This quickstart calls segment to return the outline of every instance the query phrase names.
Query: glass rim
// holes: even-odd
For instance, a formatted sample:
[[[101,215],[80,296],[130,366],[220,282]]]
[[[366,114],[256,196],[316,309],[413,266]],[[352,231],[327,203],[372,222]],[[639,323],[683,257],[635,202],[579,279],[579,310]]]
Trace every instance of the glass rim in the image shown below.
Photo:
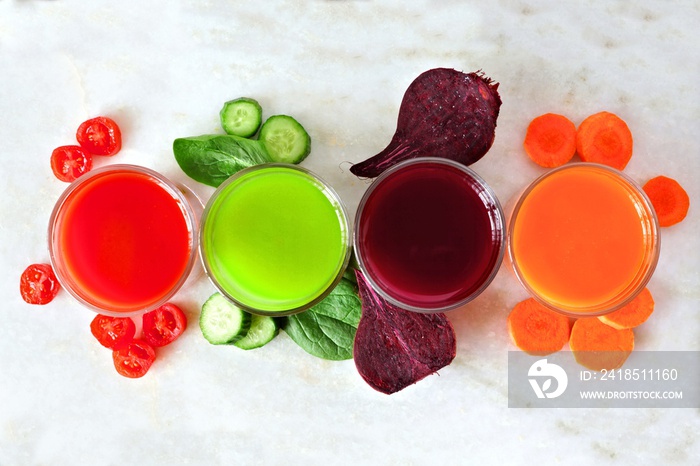
[[[252,314],[264,316],[286,316],[300,313],[316,305],[329,295],[341,280],[350,263],[352,256],[352,228],[344,202],[332,186],[316,173],[304,167],[294,164],[278,162],[267,162],[248,167],[236,172],[219,185],[210,197],[205,206],[201,217],[199,233],[199,256],[206,275],[218,292],[235,305]],[[319,189],[336,208],[339,220],[343,225],[342,231],[344,239],[344,254],[335,277],[318,296],[306,303],[289,309],[279,310],[274,310],[257,308],[243,302],[227,290],[214,275],[204,248],[205,225],[216,200],[228,186],[249,174],[276,168],[283,168],[299,172],[304,174],[320,185]]]
[[[659,227],[657,215],[650,200],[639,183],[628,175],[617,169],[606,165],[590,162],[572,162],[553,168],[535,178],[519,194],[516,202],[512,209],[508,223],[507,247],[509,261],[518,281],[531,297],[549,309],[572,318],[603,316],[617,310],[628,304],[646,287],[654,272],[660,256],[660,240]],[[601,171],[616,178],[617,182],[624,185],[634,197],[630,199],[635,203],[642,222],[648,224],[650,231],[644,234],[645,240],[645,251],[644,260],[631,283],[613,298],[593,306],[567,307],[549,301],[534,290],[527,282],[523,276],[516,260],[513,243],[513,235],[517,218],[521,208],[530,193],[542,182],[551,176],[560,172],[579,168],[585,168]],[[640,204],[643,208],[643,212],[639,212]]]
[[[493,188],[479,175],[471,168],[463,164],[447,158],[429,156],[431,157],[418,157],[400,162],[388,168],[375,178],[362,196],[356,212],[353,239],[353,245],[358,266],[363,275],[373,289],[386,301],[396,306],[409,311],[430,314],[450,311],[459,308],[472,301],[485,291],[495,278],[502,264],[505,255],[506,237],[506,221],[502,206]],[[489,202],[493,207],[494,214],[489,214],[492,224],[492,231],[500,231],[499,242],[495,260],[487,277],[478,288],[466,296],[453,303],[435,307],[413,305],[402,301],[385,291],[374,278],[371,274],[362,256],[362,249],[358,236],[362,222],[362,214],[369,199],[374,191],[385,179],[398,171],[417,164],[441,165],[456,168],[471,178],[486,193]]]
[[[50,262],[60,284],[68,293],[85,307],[100,314],[118,317],[137,316],[158,308],[170,300],[182,287],[189,277],[196,262],[198,250],[197,245],[198,236],[197,232],[198,224],[196,211],[187,197],[189,188],[182,184],[176,183],[156,171],[149,168],[133,164],[109,164],[92,170],[82,175],[68,185],[55,203],[50,216],[48,228],[48,248]],[[152,178],[180,204],[189,234],[189,250],[187,262],[180,278],[162,297],[146,306],[125,306],[123,311],[111,309],[101,303],[90,301],[89,296],[80,292],[77,286],[73,286],[73,280],[64,273],[62,258],[56,244],[59,229],[60,217],[64,206],[74,192],[97,177],[104,176],[114,173],[130,172],[145,175]],[[190,192],[196,200],[196,195]]]

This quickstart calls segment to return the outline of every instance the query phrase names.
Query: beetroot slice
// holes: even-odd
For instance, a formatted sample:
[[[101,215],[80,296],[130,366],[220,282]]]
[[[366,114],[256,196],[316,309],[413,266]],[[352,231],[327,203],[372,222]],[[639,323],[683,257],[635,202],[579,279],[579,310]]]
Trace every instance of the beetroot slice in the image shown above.
[[[357,370],[369,385],[382,393],[391,394],[417,382],[451,363],[456,354],[456,339],[452,325],[443,313],[427,314],[412,312],[397,307],[389,303],[374,291],[360,271],[356,271],[357,280],[362,307],[362,314],[354,341],[353,355]]]
[[[351,167],[350,171],[358,177],[375,177],[391,166],[401,161],[420,156],[428,156],[448,158],[469,166],[482,158],[492,146],[495,136],[496,122],[502,102],[497,91],[499,85],[479,72],[466,73],[446,68],[439,68],[426,71],[417,77],[406,90],[399,109],[397,128],[389,145],[378,154]]]

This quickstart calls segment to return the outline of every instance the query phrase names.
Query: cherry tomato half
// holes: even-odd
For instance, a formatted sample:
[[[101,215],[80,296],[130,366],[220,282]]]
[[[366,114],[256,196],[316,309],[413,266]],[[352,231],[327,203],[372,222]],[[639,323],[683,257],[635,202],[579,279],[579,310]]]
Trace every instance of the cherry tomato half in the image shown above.
[[[167,303],[160,307],[143,315],[143,338],[151,345],[155,347],[161,347],[169,344],[176,340],[185,330],[187,326],[187,319],[183,311],[177,306],[171,303]]]
[[[129,344],[122,348],[113,351],[113,359],[115,368],[120,375],[131,378],[138,378],[145,375],[155,360],[156,356],[155,350],[146,341],[139,339],[134,339]]]
[[[92,321],[90,325],[91,332],[93,335],[102,346],[112,349],[119,349],[124,347],[133,340],[136,330],[135,324],[131,318],[125,317],[114,317],[98,314]]]
[[[111,118],[101,116],[84,121],[79,127],[76,134],[76,138],[81,147],[88,152],[94,155],[113,156],[121,149],[121,132],[119,127]]]
[[[84,151],[80,146],[75,145],[59,146],[53,150],[51,157],[51,167],[54,174],[59,180],[66,182],[71,182],[83,174],[91,170],[92,166],[92,155]]]
[[[41,305],[46,304],[53,300],[61,287],[50,264],[32,264],[25,269],[20,278],[20,290],[23,300],[30,304],[37,304]]]

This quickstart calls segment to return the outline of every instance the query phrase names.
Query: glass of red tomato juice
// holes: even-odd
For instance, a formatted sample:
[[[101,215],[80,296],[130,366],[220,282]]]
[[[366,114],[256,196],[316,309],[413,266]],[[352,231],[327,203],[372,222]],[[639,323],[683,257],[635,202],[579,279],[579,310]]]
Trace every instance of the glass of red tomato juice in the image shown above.
[[[357,260],[361,270],[376,292],[390,303],[411,311],[431,313],[455,309],[474,299],[486,289],[495,276],[503,259],[505,240],[505,220],[501,206],[494,192],[481,177],[464,165],[444,158],[422,157],[397,164],[383,172],[370,186],[361,200],[356,214],[354,244]]]
[[[141,166],[118,164],[95,169],[78,178],[66,189],[57,202],[50,218],[48,241],[51,263],[62,286],[83,305],[102,314],[111,315],[136,315],[157,308],[172,298],[188,278],[197,257],[197,206],[187,194],[186,188],[177,185],[157,172]]]
[[[573,317],[602,315],[623,307],[642,291],[651,277],[658,261],[660,244],[656,214],[644,191],[635,181],[614,168],[594,163],[571,163],[549,171],[532,182],[519,197],[511,214],[508,241],[509,258],[516,276],[526,290],[538,301],[551,309]]]

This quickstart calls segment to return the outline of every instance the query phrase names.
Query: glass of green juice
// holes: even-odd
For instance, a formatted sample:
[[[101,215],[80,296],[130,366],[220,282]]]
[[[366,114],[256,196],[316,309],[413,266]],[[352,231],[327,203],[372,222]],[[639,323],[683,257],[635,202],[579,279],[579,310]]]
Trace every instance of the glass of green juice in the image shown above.
[[[200,227],[200,254],[206,273],[219,292],[235,304],[249,312],[262,315],[287,315],[304,311],[321,301],[341,279],[351,257],[351,235],[347,213],[338,195],[326,182],[310,171],[296,165],[269,163],[248,168],[236,173],[217,188],[204,209]]]

